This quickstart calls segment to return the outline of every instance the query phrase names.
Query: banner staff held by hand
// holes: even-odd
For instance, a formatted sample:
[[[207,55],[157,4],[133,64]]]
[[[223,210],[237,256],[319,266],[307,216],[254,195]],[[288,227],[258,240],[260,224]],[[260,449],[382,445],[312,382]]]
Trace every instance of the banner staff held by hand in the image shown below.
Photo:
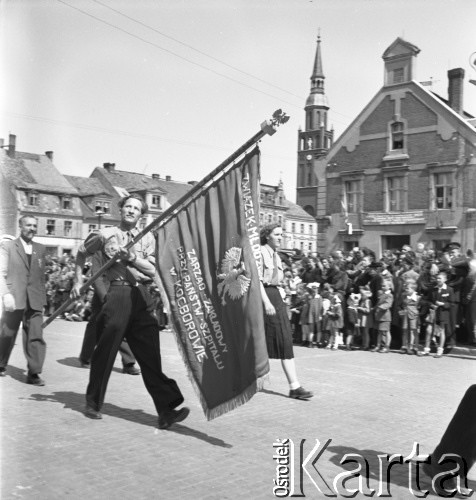
[[[279,108],[273,114],[271,118],[261,123],[260,131],[258,132],[227,158],[216,168],[198,183],[187,193],[137,234],[123,249],[128,250],[131,248],[148,233],[158,227],[173,216],[175,212],[181,209],[193,200],[195,196],[199,195],[208,184],[215,181],[217,176],[222,173],[225,169],[266,135],[273,135],[281,124],[285,123],[289,120],[289,116]],[[82,294],[110,267],[119,259],[119,255],[117,254],[112,256],[108,262],[88,279],[82,286],[80,290]],[[65,311],[72,303],[75,299],[71,297],[66,301],[43,322],[42,328],[48,326],[54,319]]]

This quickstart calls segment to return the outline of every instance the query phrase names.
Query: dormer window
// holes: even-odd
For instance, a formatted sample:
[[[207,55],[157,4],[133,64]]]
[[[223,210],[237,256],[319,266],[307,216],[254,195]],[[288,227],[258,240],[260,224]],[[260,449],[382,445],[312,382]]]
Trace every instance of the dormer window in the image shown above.
[[[152,195],[152,202],[151,206],[160,208],[161,204],[161,196],[159,195]]]
[[[60,204],[61,208],[67,210],[71,209],[71,198],[67,196],[60,196]]]
[[[94,210],[97,214],[97,212],[102,212],[102,214],[109,214],[110,212],[110,204],[108,201],[96,200],[95,202],[95,206]]]
[[[34,192],[29,192],[28,195],[28,204],[32,206],[38,206],[38,193]]]
[[[404,145],[403,122],[396,122],[391,125],[391,150],[400,150],[404,149]]]

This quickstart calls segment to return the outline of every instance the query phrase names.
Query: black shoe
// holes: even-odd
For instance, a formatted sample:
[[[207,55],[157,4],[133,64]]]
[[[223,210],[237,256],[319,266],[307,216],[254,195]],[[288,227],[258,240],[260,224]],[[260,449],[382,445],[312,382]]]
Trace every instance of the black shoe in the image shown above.
[[[4,367],[0,367],[0,377],[2,377],[6,376],[6,368]]]
[[[81,367],[84,368],[88,368],[90,367],[90,363],[85,361],[79,357],[78,359]]]
[[[295,399],[299,399],[304,400],[309,399],[313,397],[313,393],[304,389],[303,387],[298,387],[298,388],[294,390],[290,390],[289,397]]]
[[[179,410],[174,409],[162,412],[159,416],[158,421],[158,429],[165,429],[169,428],[172,424],[180,422],[186,419],[190,413],[190,409],[188,407],[184,407]]]
[[[45,381],[37,374],[28,374],[27,376],[26,383],[29,384],[37,386],[43,386],[45,385]]]
[[[141,370],[133,364],[129,365],[125,365],[123,368],[123,372],[124,374],[135,375],[139,375],[141,374]]]
[[[91,419],[102,419],[102,415],[100,411],[94,409],[94,408],[87,404],[84,412],[85,416]]]
[[[442,481],[434,479],[437,474],[444,472],[432,464],[424,463],[422,469],[425,474],[431,479],[432,487],[436,495],[440,497],[447,498],[451,497],[456,498],[467,498],[472,495],[472,490],[460,484],[459,489],[457,486],[458,484],[455,477],[448,477]]]

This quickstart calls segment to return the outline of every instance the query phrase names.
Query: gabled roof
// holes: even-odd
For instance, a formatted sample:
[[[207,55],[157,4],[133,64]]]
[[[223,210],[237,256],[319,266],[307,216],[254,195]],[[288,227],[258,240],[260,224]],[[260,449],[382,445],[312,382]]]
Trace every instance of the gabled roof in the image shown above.
[[[72,176],[67,175],[63,176],[68,180],[68,182],[76,188],[80,196],[84,197],[97,195],[104,194],[110,197],[114,196],[102,185],[99,179],[88,177]]]
[[[112,172],[100,167],[96,167],[92,173],[91,176],[100,180],[106,187],[118,187],[126,190],[129,192],[157,192],[166,196],[168,203],[173,204],[185,194],[192,189],[192,185],[183,182],[173,181],[168,181],[160,179],[155,179],[148,175],[131,172],[116,170]]]
[[[293,218],[293,217],[301,219],[307,222],[312,222],[316,223],[315,217],[313,217],[300,206],[285,199],[284,204],[288,207],[288,211],[286,213],[286,218]]]
[[[46,155],[40,155],[28,153],[16,152],[14,158],[9,157],[5,151],[1,163],[1,167],[10,183],[19,189],[32,190],[43,192],[59,194],[78,195],[77,191],[56,168]]]
[[[398,56],[411,53],[411,54],[416,55],[420,52],[420,49],[416,46],[405,40],[400,37],[396,37],[398,38],[387,48],[382,56],[383,59],[386,59],[394,57],[398,57]]]
[[[449,136],[444,138],[449,139],[455,130],[465,139],[470,143],[476,146],[476,129],[469,120],[455,112],[452,108],[450,108],[445,100],[441,99],[416,81],[410,81],[398,86],[400,91],[410,90],[424,103],[437,114],[442,124],[445,123],[451,126],[443,127],[445,136],[449,134]],[[326,168],[326,166],[342,147],[346,146],[352,150],[355,146],[359,127],[377,107],[382,101],[386,97],[394,91],[392,88],[382,87],[352,122],[336,141],[325,156],[316,161],[316,170],[321,170]],[[471,116],[468,112],[464,115]]]

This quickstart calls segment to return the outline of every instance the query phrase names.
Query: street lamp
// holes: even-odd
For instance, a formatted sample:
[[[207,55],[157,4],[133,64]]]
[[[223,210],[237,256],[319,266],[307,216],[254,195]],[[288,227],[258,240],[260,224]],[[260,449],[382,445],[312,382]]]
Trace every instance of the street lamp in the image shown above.
[[[106,213],[103,210],[99,209],[97,209],[95,213],[98,218],[98,230],[102,229],[101,228],[101,217]]]

